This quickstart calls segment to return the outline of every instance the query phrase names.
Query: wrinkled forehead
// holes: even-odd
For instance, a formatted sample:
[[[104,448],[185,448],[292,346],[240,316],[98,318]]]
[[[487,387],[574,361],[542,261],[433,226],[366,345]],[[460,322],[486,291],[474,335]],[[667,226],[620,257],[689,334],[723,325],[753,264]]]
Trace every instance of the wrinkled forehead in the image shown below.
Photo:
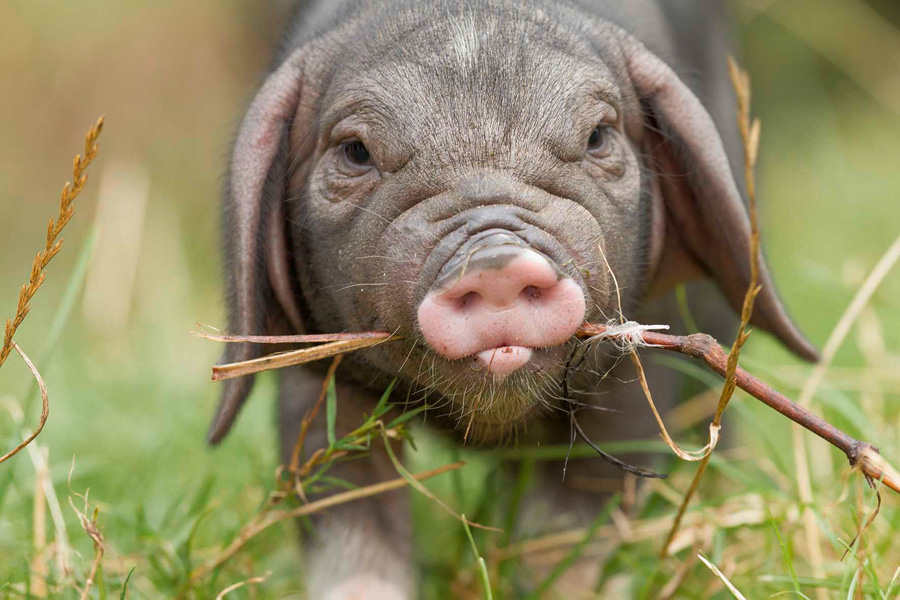
[[[563,134],[586,125],[579,121],[594,118],[589,109],[600,99],[618,108],[622,96],[615,70],[605,61],[596,41],[540,16],[510,18],[502,14],[461,14],[435,19],[408,17],[385,23],[377,31],[355,38],[342,53],[324,96],[320,115],[324,126],[356,113],[403,128],[446,128],[447,124],[459,125],[475,119],[482,129],[491,124],[501,128],[527,127],[537,132]]]

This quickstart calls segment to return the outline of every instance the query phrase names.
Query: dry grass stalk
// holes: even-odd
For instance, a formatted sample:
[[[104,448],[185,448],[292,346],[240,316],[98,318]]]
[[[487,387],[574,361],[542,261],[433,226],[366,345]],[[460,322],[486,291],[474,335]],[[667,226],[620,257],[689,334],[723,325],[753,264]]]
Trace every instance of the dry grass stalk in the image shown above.
[[[45,499],[53,525],[55,538],[52,545],[52,555],[55,555],[56,565],[60,572],[67,576],[71,575],[71,556],[73,551],[70,545],[67,529],[62,509],[51,478],[45,477],[42,493]],[[28,454],[37,478],[39,472],[50,473],[46,448],[38,448],[34,443],[25,447]],[[5,404],[14,422],[21,427],[25,417],[20,407],[12,398],[6,397],[0,399],[0,404]]]
[[[701,511],[689,513],[673,545],[677,552],[711,542],[715,530],[734,529],[766,523],[770,518],[765,501],[758,494],[747,494],[714,508],[706,508]],[[589,552],[607,553],[619,543],[634,544],[658,539],[670,529],[673,521],[673,515],[666,515],[662,517],[630,521],[627,531],[615,524],[606,525],[598,529]],[[519,557],[563,553],[570,547],[584,538],[587,532],[586,528],[578,528],[525,540],[496,549],[490,554],[491,561],[504,561]],[[794,522],[800,515],[789,512],[783,515],[790,522]]]
[[[197,323],[199,330],[191,332],[194,336],[213,341],[228,343],[239,343],[244,342],[264,344],[282,344],[317,343],[347,341],[354,341],[366,339],[388,340],[394,336],[388,332],[373,332],[300,335],[272,336],[259,336],[251,335],[245,336],[222,334],[216,329],[208,325]],[[217,333],[209,333],[213,330]]]
[[[860,526],[858,531],[847,547],[847,548],[841,558],[842,562],[852,550],[857,541],[863,538],[863,537],[873,523],[880,512],[882,502],[882,498],[880,492],[876,491],[876,505],[867,519]],[[864,561],[862,559],[858,561],[862,564]],[[863,511],[859,510],[860,517]]]
[[[632,345],[629,354],[636,371],[642,390],[657,423],[663,440],[675,454],[684,460],[691,462],[701,460],[711,451],[718,439],[718,429],[710,428],[710,443],[703,449],[693,452],[683,450],[671,437],[659,412],[654,402],[639,354]],[[618,307],[620,324],[625,325],[626,321],[624,314],[621,297],[621,290],[615,273],[601,247],[597,246],[600,252],[615,288]]]
[[[42,400],[42,409],[41,414],[37,428],[17,446],[0,458],[0,465],[14,456],[36,439],[43,429],[49,416],[49,400],[47,388],[43,379],[34,364],[15,342],[11,342],[12,346],[22,358],[38,384]]]
[[[213,367],[212,381],[220,381],[280,368],[295,366],[344,354],[390,341],[395,339],[390,336],[386,338],[376,337],[335,341],[307,348],[265,356],[256,359]]]
[[[698,554],[699,561],[702,561],[725,586],[734,597],[738,600],[746,600],[746,597],[735,587],[721,570],[702,555],[702,554]]]
[[[404,477],[336,494],[291,510],[279,511],[269,511],[262,513],[239,532],[235,540],[215,557],[195,570],[191,575],[191,580],[195,581],[205,577],[237,553],[252,539],[268,528],[278,523],[316,513],[335,506],[402,488],[410,484]],[[463,467],[465,463],[461,461],[412,475],[414,481],[423,481]]]
[[[35,256],[28,282],[24,284],[20,290],[15,316],[11,320],[7,318],[3,343],[0,347],[0,368],[14,348],[22,357],[38,384],[42,398],[42,411],[38,426],[33,433],[14,449],[0,458],[0,464],[11,458],[32,442],[41,433],[49,415],[49,403],[46,386],[34,365],[14,341],[15,334],[29,312],[32,299],[46,279],[46,267],[62,248],[63,240],[59,236],[74,215],[74,201],[84,188],[87,181],[86,171],[99,152],[97,141],[104,125],[102,116],[88,131],[85,138],[83,155],[76,155],[73,166],[73,182],[67,182],[61,194],[57,220],[49,219],[44,248]]]
[[[681,505],[672,528],[661,550],[661,556],[666,557],[670,545],[676,534],[688,505],[696,491],[709,463],[710,456],[717,443],[722,417],[733,395],[737,385],[736,374],[740,353],[749,336],[747,329],[753,310],[755,300],[760,290],[759,277],[760,239],[757,216],[755,180],[755,167],[757,158],[761,127],[758,119],[751,120],[750,111],[751,90],[748,74],[741,70],[733,58],[729,56],[728,65],[732,83],[736,93],[738,104],[738,121],[744,148],[744,162],[751,229],[750,250],[751,279],[744,300],[741,313],[741,319],[735,341],[728,356],[724,384],[710,430],[710,440],[707,453],[702,457],[696,473]]]
[[[659,595],[657,600],[670,600],[678,590],[694,567],[700,556],[700,538],[698,538],[693,547],[687,559],[681,564],[676,572],[673,576],[660,591]]]
[[[80,600],[87,600],[91,589],[95,582],[105,551],[105,547],[103,535],[99,528],[98,521],[99,509],[95,508],[92,513],[89,508],[87,496],[75,494],[84,501],[84,506],[83,510],[79,510],[75,505],[70,496],[69,503],[73,510],[77,515],[83,529],[93,542],[95,554],[88,577],[85,582],[84,587],[81,591]],[[91,513],[90,519],[86,514]]]
[[[325,401],[329,384],[342,360],[343,355],[335,356],[323,382],[320,394],[315,405],[303,418],[297,440],[293,449],[290,462],[288,466],[288,470],[295,480],[295,485],[299,486],[300,479],[303,475],[300,468],[300,457],[309,428],[320,410]],[[298,488],[301,493],[301,498],[303,497],[302,490]]]
[[[38,451],[42,454],[43,462],[40,468],[35,471],[35,492],[33,504],[33,539],[34,555],[31,562],[30,593],[37,598],[44,598],[47,594],[47,578],[49,571],[46,558],[46,515],[47,505],[45,495],[45,486],[48,478],[47,457],[46,448],[38,447]]]
[[[639,382],[659,428],[661,436],[670,449],[681,459],[690,462],[696,462],[706,459],[718,443],[720,426],[714,424],[710,424],[710,438],[706,446],[696,451],[685,451],[676,443],[670,435],[652,397],[641,361],[636,351],[632,350],[630,356],[635,367]]]
[[[251,578],[231,585],[225,588],[216,596],[216,600],[222,600],[227,594],[249,585],[253,585],[265,582],[271,574],[271,570],[262,576]]]
[[[28,282],[20,290],[15,316],[11,319],[7,319],[3,344],[0,348],[0,367],[4,364],[13,348],[13,337],[30,310],[30,302],[45,280],[47,266],[60,250],[63,240],[58,237],[74,215],[74,201],[84,188],[87,181],[86,170],[97,156],[99,148],[96,143],[102,130],[104,120],[102,116],[88,131],[85,138],[83,155],[76,155],[73,166],[73,182],[66,183],[61,194],[57,219],[49,221],[46,236],[45,247],[35,256]]]

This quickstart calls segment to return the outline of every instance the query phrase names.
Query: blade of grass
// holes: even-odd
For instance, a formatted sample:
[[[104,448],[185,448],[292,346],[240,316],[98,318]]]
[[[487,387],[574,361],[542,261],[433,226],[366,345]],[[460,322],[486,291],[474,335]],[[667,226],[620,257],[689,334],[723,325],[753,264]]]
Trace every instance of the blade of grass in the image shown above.
[[[767,516],[770,524],[776,536],[780,546],[785,564],[787,566],[794,589],[797,594],[802,595],[802,591],[793,562],[793,556],[789,548],[781,534],[777,524],[767,506],[765,506]]]
[[[863,570],[862,568],[858,568],[855,573],[851,581],[846,598],[848,600],[854,600],[857,586],[859,582],[860,577]]]
[[[884,598],[891,598],[893,594],[896,585],[900,579],[900,566],[894,572],[894,574],[886,590],[883,595]]]
[[[137,567],[132,567],[129,572],[124,581],[122,585],[122,588],[119,596],[119,600],[126,600],[127,598],[128,585]]]
[[[388,429],[393,429],[405,423],[428,409],[428,405],[422,405],[412,410],[405,412],[389,423],[386,427]]]
[[[394,379],[382,395],[373,412],[373,416],[376,418],[380,418],[383,414],[389,410],[388,403],[390,397],[396,385],[398,380]]]
[[[44,339],[44,345],[37,363],[39,370],[44,370],[48,365],[57,347],[62,334],[65,330],[84,285],[90,265],[97,247],[98,233],[96,225],[92,225],[87,238],[80,248],[76,262],[67,281],[65,290],[55,311],[49,332]],[[39,389],[36,381],[30,380],[27,392],[21,397],[25,398],[23,405],[27,415],[37,396]]]
[[[478,551],[476,544],[467,520],[464,514],[461,517],[463,526],[471,547],[472,551],[475,556],[479,566],[479,570],[484,592],[484,598],[487,600],[493,599],[489,575],[485,561]]]

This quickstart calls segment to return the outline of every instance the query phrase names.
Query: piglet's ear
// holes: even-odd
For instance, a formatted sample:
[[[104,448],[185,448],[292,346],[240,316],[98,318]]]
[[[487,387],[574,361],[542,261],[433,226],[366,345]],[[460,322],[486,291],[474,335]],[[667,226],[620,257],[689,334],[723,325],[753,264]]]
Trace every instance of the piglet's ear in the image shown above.
[[[619,32],[619,39],[628,74],[645,110],[647,148],[656,160],[655,169],[661,172],[656,181],[657,199],[661,197],[654,234],[657,238],[656,265],[651,287],[664,288],[694,272],[711,275],[735,310],[739,311],[750,280],[750,224],[746,208],[730,167],[721,137],[711,117],[698,99],[668,65],[630,35]],[[792,323],[779,299],[764,262],[760,274],[761,291],[756,302],[752,320],[753,324],[774,334],[794,353],[807,360],[815,361],[819,354]]]
[[[229,332],[240,335],[263,335],[269,333],[275,320],[287,320],[295,330],[303,329],[290,272],[283,205],[287,179],[289,127],[298,110],[303,79],[302,54],[297,50],[267,79],[248,110],[236,141],[225,194],[223,231],[228,288]],[[225,381],[220,403],[208,434],[208,441],[213,444],[220,442],[228,432],[252,388],[254,378],[246,376]],[[260,355],[260,345],[245,343],[227,344],[222,362],[235,362],[253,359]]]

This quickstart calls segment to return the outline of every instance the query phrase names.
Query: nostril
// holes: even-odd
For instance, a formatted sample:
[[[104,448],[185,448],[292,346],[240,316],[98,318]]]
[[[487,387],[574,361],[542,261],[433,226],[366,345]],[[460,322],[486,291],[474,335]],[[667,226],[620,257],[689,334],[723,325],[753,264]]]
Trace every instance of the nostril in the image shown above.
[[[460,310],[465,310],[470,308],[478,302],[481,297],[476,291],[471,291],[456,299],[456,308]]]
[[[530,285],[524,288],[519,295],[528,300],[535,301],[540,299],[542,296],[542,290],[536,286]]]

